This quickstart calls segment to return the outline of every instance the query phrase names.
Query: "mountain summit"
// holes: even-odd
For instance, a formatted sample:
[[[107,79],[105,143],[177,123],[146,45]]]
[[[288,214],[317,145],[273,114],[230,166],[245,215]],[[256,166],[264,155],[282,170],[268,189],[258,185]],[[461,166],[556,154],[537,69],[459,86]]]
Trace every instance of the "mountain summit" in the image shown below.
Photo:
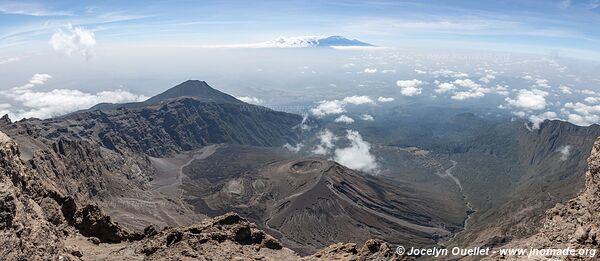
[[[320,47],[324,46],[326,47],[337,46],[374,46],[374,45],[360,41],[356,39],[350,39],[340,36],[328,36],[330,37],[323,38],[318,40],[318,45],[316,45]]]
[[[246,104],[232,96],[215,89],[208,85],[205,81],[193,80],[188,80],[142,102],[122,103],[123,104],[115,103],[101,103],[94,106],[87,110],[77,111],[80,112],[98,110],[112,110],[118,108],[138,108],[171,100],[182,98],[193,98],[202,102],[230,103],[233,104]]]
[[[374,45],[354,39],[349,39],[342,36],[329,36],[325,37],[321,36],[301,36],[297,37],[280,37],[273,41],[267,43],[267,46],[271,46],[281,48],[298,48],[321,47],[335,47],[339,46],[350,47],[354,46],[361,47],[374,47]]]
[[[172,99],[189,97],[197,99],[203,101],[207,101],[223,103],[223,102],[230,103],[244,103],[237,99],[232,96],[219,91],[215,89],[208,85],[205,81],[193,80],[188,80],[176,86],[171,88],[164,92],[148,99],[144,103],[148,104],[157,103],[163,101]]]

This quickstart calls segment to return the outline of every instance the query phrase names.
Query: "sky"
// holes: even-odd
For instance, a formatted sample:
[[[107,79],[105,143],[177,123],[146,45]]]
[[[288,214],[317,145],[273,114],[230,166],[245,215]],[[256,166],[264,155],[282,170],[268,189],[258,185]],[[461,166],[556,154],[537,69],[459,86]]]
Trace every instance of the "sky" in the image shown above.
[[[377,106],[384,103],[421,104],[483,108],[529,120],[533,129],[542,119],[564,119],[579,125],[600,123],[600,0],[512,1],[265,1],[0,1],[0,115],[7,113],[13,119],[34,117],[48,118],[87,108],[101,102],[130,102],[143,100],[188,79],[204,80],[213,86],[248,102],[268,106],[308,105],[303,111],[317,117],[333,117],[331,121],[350,125],[359,120],[378,120],[367,113],[347,114],[353,106]],[[308,40],[330,35],[339,35],[376,45],[372,48],[339,50],[335,49],[301,48]]]
[[[599,0],[567,1],[398,1],[335,1],[91,1],[51,1],[39,2],[17,1],[0,1],[0,45],[5,60],[19,54],[26,55],[46,47],[51,35],[68,27],[81,27],[94,33],[98,45],[147,45],[162,46],[185,45],[234,44],[268,41],[282,36],[325,35],[341,35],[351,38],[364,39],[377,45],[393,47],[433,47],[437,46],[494,50],[510,50],[524,52],[558,52],[564,55],[584,58],[599,59],[600,21]]]

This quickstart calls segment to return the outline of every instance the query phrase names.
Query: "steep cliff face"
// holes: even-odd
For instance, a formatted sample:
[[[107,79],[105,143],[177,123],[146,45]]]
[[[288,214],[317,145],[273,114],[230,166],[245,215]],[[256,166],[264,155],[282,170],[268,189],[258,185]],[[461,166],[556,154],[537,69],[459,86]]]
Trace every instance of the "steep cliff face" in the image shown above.
[[[39,135],[51,138],[61,137],[91,139],[109,149],[119,152],[131,151],[155,157],[161,157],[198,148],[207,144],[226,143],[262,146],[281,146],[287,143],[295,144],[299,139],[299,125],[302,121],[302,117],[298,115],[275,111],[268,108],[245,103],[229,95],[214,89],[205,82],[189,80],[143,102],[120,104],[103,104],[59,118],[47,120],[30,119],[18,124],[23,125],[27,124],[30,135]]]
[[[58,230],[51,222],[61,222],[54,217],[53,212],[60,211],[56,199],[61,197],[51,191],[46,191],[32,175],[28,173],[19,158],[19,152],[17,144],[0,131],[0,250],[0,254],[3,258],[16,260],[31,257],[50,259],[54,255],[61,252],[60,245],[54,244],[59,235]]]
[[[539,230],[539,223],[543,220],[545,212],[559,202],[565,202],[574,197],[584,186],[584,177],[586,169],[586,160],[590,154],[590,149],[600,134],[600,126],[596,125],[584,127],[561,121],[544,121],[537,130],[528,130],[521,121],[510,126],[499,125],[494,130],[478,139],[474,144],[482,144],[482,148],[465,153],[454,155],[459,163],[456,172],[477,211],[469,221],[469,227],[454,240],[457,245],[494,245],[498,241],[508,241],[533,235]]]
[[[600,207],[600,138],[594,144],[590,157],[588,159],[588,169],[585,176],[585,189],[575,198],[563,204],[558,204],[547,212],[543,224],[538,233],[527,240],[528,244],[538,247],[542,247],[565,248],[569,246],[576,249],[588,248],[589,249],[598,249],[600,240]]]
[[[299,138],[296,126],[300,124],[302,119],[299,115],[278,112],[262,107],[245,104],[219,103],[201,101],[194,98],[181,98],[158,104],[150,105],[140,108],[122,108],[104,111],[98,110],[73,114],[65,117],[46,120],[31,119],[11,124],[5,128],[10,129],[17,128],[19,133],[34,137],[43,137],[55,140],[60,138],[73,139],[85,139],[93,141],[109,149],[122,154],[127,152],[142,153],[156,157],[171,155],[178,152],[191,150],[208,144],[221,143],[230,143],[263,146],[280,146],[288,142],[295,143]]]
[[[0,246],[0,256],[7,260],[48,260],[53,259],[60,255],[69,255],[69,251],[62,242],[65,236],[72,234],[82,234],[96,238],[101,242],[119,242],[140,237],[134,233],[129,232],[111,221],[111,218],[103,214],[95,204],[80,205],[72,198],[60,192],[50,181],[38,176],[27,167],[20,158],[20,152],[16,142],[0,131]]]
[[[530,260],[598,260],[600,243],[600,215],[597,214],[600,212],[600,138],[598,138],[594,144],[589,157],[587,161],[588,165],[585,175],[585,187],[576,197],[564,203],[559,203],[545,213],[542,220],[538,225],[538,232],[533,235],[527,237],[514,240],[507,244],[501,244],[496,247],[505,249],[509,248],[530,249],[564,249],[568,248],[577,250],[582,249],[595,250],[595,256],[591,256],[587,253],[583,255],[563,255],[559,253],[552,253],[545,255],[532,255],[531,257],[521,256],[501,256],[498,254],[486,258],[492,260],[504,259],[513,260],[520,260],[526,258]]]

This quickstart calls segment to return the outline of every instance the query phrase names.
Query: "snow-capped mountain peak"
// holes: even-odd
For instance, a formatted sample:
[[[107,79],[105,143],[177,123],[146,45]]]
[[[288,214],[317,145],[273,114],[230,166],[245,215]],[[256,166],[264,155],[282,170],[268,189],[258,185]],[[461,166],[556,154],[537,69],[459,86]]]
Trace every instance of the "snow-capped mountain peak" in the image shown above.
[[[373,45],[354,39],[350,39],[340,36],[300,36],[296,37],[280,37],[272,41],[265,43],[273,47],[282,48],[297,48],[320,47],[350,46],[373,46]]]

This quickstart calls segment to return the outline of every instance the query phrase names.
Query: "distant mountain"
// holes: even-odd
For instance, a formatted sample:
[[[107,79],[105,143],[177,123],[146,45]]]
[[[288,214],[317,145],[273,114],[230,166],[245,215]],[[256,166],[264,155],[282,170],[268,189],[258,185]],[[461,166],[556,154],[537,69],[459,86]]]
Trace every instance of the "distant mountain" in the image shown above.
[[[318,36],[303,36],[299,37],[288,37],[290,38],[282,37],[275,40],[276,41],[267,42],[268,46],[283,48],[298,48],[321,47],[329,47],[342,46],[347,47],[351,46],[364,47],[374,46],[374,45],[354,39],[350,39],[340,36],[330,36],[326,37]]]
[[[320,47],[343,46],[374,46],[374,45],[367,43],[354,39],[350,39],[340,36],[328,36],[330,37],[323,38],[318,40],[317,46]]]
[[[145,101],[119,104],[113,103],[102,103],[94,106],[87,110],[79,111],[77,112],[81,112],[99,110],[111,110],[124,107],[127,108],[137,108],[159,103],[173,99],[184,98],[192,98],[204,102],[226,103],[239,104],[246,104],[232,96],[217,90],[208,85],[205,81],[193,80],[189,80],[171,88],[164,92],[152,97]]]
[[[223,103],[227,103],[242,104],[243,102],[230,95],[226,94],[215,89],[208,85],[205,81],[193,80],[188,80],[176,86],[143,102],[146,104],[152,104],[176,98],[182,98],[187,97],[196,99],[201,101]]]
[[[99,104],[87,110],[77,112],[58,118],[45,120],[29,119],[13,126],[19,128],[29,128],[31,132],[36,132],[48,138],[73,137],[93,139],[104,147],[118,152],[127,151],[142,152],[151,156],[162,156],[198,148],[213,143],[227,143],[263,146],[281,146],[287,143],[296,143],[300,136],[295,127],[302,122],[302,117],[298,115],[275,111],[268,108],[245,103],[229,95],[212,88],[204,81],[189,80],[143,102],[120,104]],[[0,125],[11,125],[9,122]]]

